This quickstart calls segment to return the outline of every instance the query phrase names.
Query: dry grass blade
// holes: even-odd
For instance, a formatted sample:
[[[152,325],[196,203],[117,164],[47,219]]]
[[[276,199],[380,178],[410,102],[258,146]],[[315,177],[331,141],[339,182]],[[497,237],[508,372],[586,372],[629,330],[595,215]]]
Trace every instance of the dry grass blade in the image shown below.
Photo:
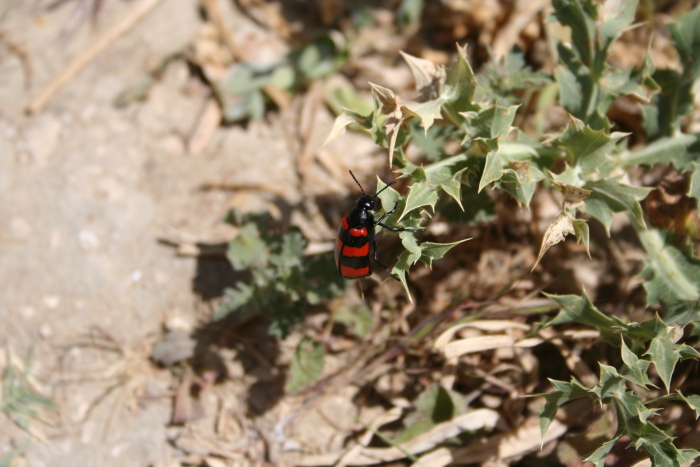
[[[187,141],[187,152],[195,155],[201,152],[206,146],[216,130],[221,123],[222,115],[221,107],[218,101],[213,97],[208,99],[190,136]]]
[[[508,335],[503,334],[501,335],[481,336],[454,341],[446,345],[442,350],[443,355],[448,359],[455,358],[465,354],[508,347],[522,347],[520,348],[533,347],[540,344],[544,341],[538,338],[519,339]]]
[[[33,69],[29,53],[26,49],[8,38],[6,33],[0,32],[0,44],[4,44],[6,48],[20,60],[25,76],[25,88],[30,88],[33,80]]]
[[[66,65],[61,72],[39,91],[26,107],[26,112],[30,114],[40,112],[56,93],[65,85],[93,59],[109,45],[144,18],[147,14],[163,0],[144,0],[139,2],[135,2],[123,17],[106,30],[81,53]]]
[[[36,389],[37,385],[31,376],[32,350],[24,362],[7,349],[7,360],[8,364],[2,379],[2,389],[0,403],[0,411],[15,424],[37,439],[43,441],[48,440],[35,422],[51,425],[55,423],[57,406],[50,398],[44,396]]]
[[[412,467],[438,467],[453,464],[476,464],[488,461],[505,461],[511,458],[535,451],[543,445],[564,435],[568,428],[556,420],[552,422],[544,439],[540,440],[540,431],[538,418],[533,417],[519,428],[512,432],[484,438],[473,442],[468,447],[453,449],[441,448],[420,458]]]
[[[406,453],[417,454],[433,448],[448,439],[466,431],[475,431],[481,429],[493,429],[500,417],[498,413],[490,409],[477,409],[457,417],[449,421],[437,425],[432,429],[404,443],[400,447],[382,448],[362,448],[350,462],[342,464],[355,466],[368,465],[374,465],[406,458]],[[309,466],[324,465],[332,455],[323,455],[321,456],[308,456],[296,465]]]
[[[484,331],[496,332],[499,331],[505,331],[509,329],[519,329],[523,331],[527,331],[531,328],[524,323],[507,320],[478,320],[453,326],[448,329],[437,338],[434,344],[434,348],[437,350],[442,350],[454,337],[456,333],[466,328],[472,328]]]

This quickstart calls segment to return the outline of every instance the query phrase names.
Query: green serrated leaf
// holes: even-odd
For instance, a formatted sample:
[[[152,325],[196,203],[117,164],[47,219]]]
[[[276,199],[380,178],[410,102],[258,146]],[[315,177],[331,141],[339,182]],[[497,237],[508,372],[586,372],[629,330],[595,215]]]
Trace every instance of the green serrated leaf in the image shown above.
[[[376,190],[381,201],[382,208],[387,209],[391,209],[398,202],[400,198],[400,194],[395,190],[391,187],[385,188],[387,184],[377,176],[377,186]]]
[[[560,65],[555,70],[555,79],[559,86],[559,90],[560,104],[572,115],[582,115],[581,105],[584,101],[584,89],[576,74],[573,73],[569,68]]]
[[[468,169],[468,159],[466,155],[460,154],[461,155],[452,156],[431,164],[427,167],[415,170],[422,170],[430,186],[434,186],[442,188],[445,192],[456,200],[462,208],[461,199],[461,188],[463,175]]]
[[[609,234],[612,220],[612,213],[617,212],[626,211],[633,221],[643,228],[644,224],[644,220],[642,211],[639,201],[645,198],[651,190],[650,188],[636,187],[620,183],[621,178],[617,177],[598,181],[593,181],[584,185],[584,188],[592,191],[590,197],[585,200],[586,207],[586,211],[601,222]]]
[[[433,100],[417,104],[407,104],[406,107],[412,115],[416,117],[421,121],[425,134],[432,126],[435,120],[442,119],[442,112],[441,112],[443,101],[439,100]]]
[[[424,6],[424,0],[402,0],[397,11],[397,18],[402,27],[405,28],[419,21],[423,12]]]
[[[688,195],[695,198],[700,207],[700,164],[696,162],[692,162],[692,174],[690,180],[689,192]]]
[[[545,405],[540,409],[539,420],[541,435],[543,440],[549,427],[556,414],[557,408],[570,401],[583,397],[590,397],[589,389],[582,385],[576,378],[572,377],[571,382],[567,382],[549,379],[554,387],[554,391],[540,395],[545,398]]]
[[[688,150],[692,145],[698,143],[698,135],[681,134],[671,137],[664,137],[656,140],[638,150],[624,153],[620,156],[620,160],[626,168],[641,165],[645,165],[650,166],[658,163],[665,164],[672,164],[679,170],[687,170],[694,165],[693,159],[697,156]]]
[[[583,459],[584,461],[594,463],[596,467],[604,467],[605,458],[612,448],[623,435],[619,435],[611,440],[604,443],[597,449]]]
[[[680,390],[676,391],[679,398],[688,404],[688,406],[696,412],[696,419],[700,418],[700,395],[692,395],[686,396],[682,394]]]
[[[450,196],[456,201],[462,210],[464,210],[461,201],[461,189],[462,183],[461,181],[463,173],[468,169],[464,168],[453,175],[451,178],[440,183],[440,187]]]
[[[309,81],[323,77],[333,73],[337,70],[344,64],[348,57],[348,51],[344,44],[337,43],[331,35],[324,35],[318,37],[298,50],[294,51],[289,55],[289,59],[305,79]]]
[[[685,72],[685,79],[692,82],[700,76],[700,8],[697,7],[690,12],[683,15],[674,23],[669,24],[668,28],[672,38]]]
[[[410,187],[409,192],[406,198],[406,204],[398,220],[398,223],[410,212],[423,206],[429,206],[434,210],[435,205],[438,200],[438,197],[435,186],[431,186],[426,179],[419,181],[415,181]]]
[[[325,363],[325,359],[323,345],[319,342],[315,342],[305,337],[299,344],[294,355],[289,374],[289,378],[285,386],[285,392],[290,393],[298,391],[315,382],[322,373]]]
[[[652,78],[664,92],[654,94],[651,106],[644,107],[643,111],[645,127],[649,140],[653,141],[659,138],[677,136],[680,132],[680,118],[692,110],[693,97],[692,92],[692,82],[683,79],[683,75],[679,71],[672,69],[658,69],[653,73]]]
[[[600,34],[604,41],[609,42],[621,35],[634,21],[638,0],[608,0],[602,4],[599,10],[600,17],[598,29]]]
[[[614,367],[600,363],[600,378],[599,382],[595,387],[591,389],[591,393],[595,394],[599,399],[604,400],[612,397],[616,397],[623,393],[625,388],[625,380]]]
[[[586,175],[598,172],[600,168],[608,159],[608,154],[612,151],[619,140],[627,135],[623,133],[614,133],[610,135],[606,134],[603,130],[596,131],[585,125],[581,120],[573,119],[572,123],[568,125],[558,140],[558,145],[565,149],[570,156],[573,164],[581,170],[582,174]]]
[[[507,108],[496,105],[476,112],[467,112],[462,115],[467,119],[468,125],[469,137],[473,139],[480,138],[488,140],[507,137],[509,133],[519,105],[512,106]]]
[[[267,260],[269,253],[268,247],[261,237],[256,224],[248,223],[241,227],[238,234],[229,244],[227,251],[227,257],[235,270],[243,270],[258,265],[264,264]]]
[[[680,346],[672,342],[669,336],[654,338],[650,343],[649,350],[644,354],[649,356],[651,360],[654,364],[668,392],[670,391],[670,384],[675,366],[681,357],[679,348]]]
[[[432,264],[433,260],[440,259],[452,248],[461,243],[468,241],[469,239],[462,240],[450,243],[442,243],[424,242],[420,245],[421,251],[421,255],[419,259],[421,261],[427,266],[432,269]]]
[[[655,314],[654,318],[639,323],[635,322],[629,323],[624,331],[627,338],[629,338],[632,345],[632,349],[635,353],[639,353],[646,348],[646,343],[656,337],[665,336],[669,333],[669,328],[661,319],[658,314]]]
[[[590,0],[553,0],[554,13],[558,21],[562,24],[571,27],[571,37],[573,46],[583,63],[591,63],[593,60],[594,48],[594,40],[596,33],[595,22],[598,18],[596,5]]]
[[[242,282],[238,282],[233,288],[225,288],[224,295],[222,302],[213,314],[213,320],[216,321],[221,319],[228,315],[232,312],[239,308],[249,304],[253,301],[255,290],[253,286],[246,284]]]
[[[681,326],[685,326],[692,323],[700,322],[700,301],[694,300],[696,301],[686,301],[668,302],[664,303],[665,312],[664,317],[665,322],[671,323]],[[693,333],[695,335],[700,329],[696,328]]]
[[[360,117],[364,120],[372,113],[373,109],[372,104],[366,101],[352,86],[344,84],[326,88],[325,99],[327,103],[335,115],[339,115],[346,114],[355,117]]]
[[[647,371],[651,363],[647,360],[639,359],[636,354],[631,351],[627,346],[623,338],[621,338],[621,353],[622,359],[625,364],[621,371],[621,376],[631,382],[646,388],[647,385],[653,385],[647,375]]]
[[[586,220],[582,219],[573,219],[572,222],[574,230],[575,235],[578,243],[580,243],[584,246],[590,259],[589,238],[589,226]]]
[[[648,254],[648,259],[645,260],[645,267],[639,275],[646,278],[644,285],[647,292],[647,304],[652,305],[660,302],[669,304],[681,301],[693,301],[700,298],[700,261],[696,258],[688,257],[672,245],[667,243],[666,239],[662,232],[656,229],[639,232],[639,237]]]
[[[485,64],[482,71],[477,77],[478,84],[476,97],[477,101],[494,101],[498,105],[506,107],[516,104],[521,100],[517,91],[523,89],[531,90],[551,82],[550,76],[541,71],[533,72],[531,68],[526,65],[524,52],[516,46],[509,54],[498,61]]]
[[[499,181],[499,186],[514,197],[518,202],[528,207],[539,181],[544,178],[544,174],[533,165],[528,162],[512,161],[509,168],[504,169],[501,179]]]
[[[397,276],[402,284],[405,291],[411,302],[412,302],[412,298],[410,294],[406,280],[406,274],[411,265],[415,263],[416,259],[412,253],[408,251],[403,251],[399,256],[395,265],[392,269],[391,274]]]
[[[523,144],[517,143],[501,142],[493,149],[486,154],[486,159],[484,169],[479,184],[478,190],[479,192],[490,183],[500,180],[506,171],[506,167],[532,159],[536,154],[533,148]],[[497,144],[493,141],[492,145]]]
[[[445,82],[441,88],[440,98],[446,102],[456,112],[461,112],[478,109],[478,106],[472,102],[477,83],[472,69],[466,58],[466,47],[457,46],[458,58],[447,70]]]
[[[402,240],[402,244],[416,259],[415,261],[417,262],[417,258],[421,257],[422,245],[419,246],[414,236],[414,232],[406,231],[400,233],[399,236]]]
[[[676,456],[675,458],[679,466],[689,465],[700,456],[700,452],[696,450],[692,449],[676,449]]]
[[[299,230],[292,230],[282,236],[281,243],[274,253],[269,256],[269,260],[270,264],[276,267],[279,273],[301,265],[301,260],[307,241]]]
[[[593,327],[601,331],[607,331],[616,326],[626,327],[625,323],[616,317],[608,317],[597,309],[591,301],[585,290],[584,290],[581,296],[573,295],[556,295],[544,294],[549,298],[558,303],[561,307],[560,311],[548,325],[555,325],[572,322],[588,325]]]

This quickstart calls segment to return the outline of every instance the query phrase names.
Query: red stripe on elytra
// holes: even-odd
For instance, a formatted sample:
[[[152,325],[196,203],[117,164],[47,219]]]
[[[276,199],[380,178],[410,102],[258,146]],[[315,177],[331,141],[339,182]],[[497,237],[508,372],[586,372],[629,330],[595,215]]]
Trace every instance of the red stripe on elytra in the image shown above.
[[[366,276],[370,274],[370,267],[358,268],[352,268],[345,266],[341,266],[341,274],[343,277],[352,278],[362,277]]]
[[[363,247],[350,247],[346,245],[342,250],[342,255],[350,257],[364,257],[369,255],[369,248],[370,244],[366,243]],[[339,251],[341,251],[340,249],[339,247]]]
[[[347,219],[347,217],[343,217],[341,221],[341,225],[344,230],[349,230],[350,235],[357,237],[367,236],[368,234],[367,229],[363,227],[364,228],[350,228]]]
[[[368,234],[367,229],[363,227],[363,228],[356,229],[358,228],[353,228],[349,229],[350,236],[359,237],[367,236]]]

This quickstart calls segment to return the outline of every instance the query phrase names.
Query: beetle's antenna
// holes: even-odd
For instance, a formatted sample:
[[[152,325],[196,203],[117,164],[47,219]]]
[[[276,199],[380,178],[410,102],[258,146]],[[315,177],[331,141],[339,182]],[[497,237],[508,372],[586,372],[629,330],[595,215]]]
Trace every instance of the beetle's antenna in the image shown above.
[[[352,172],[353,171],[349,171],[350,174],[360,188],[361,191],[363,195],[366,195],[360,183],[356,178]]]
[[[392,185],[396,183],[396,181],[392,181],[394,182],[391,182],[384,187],[378,192],[377,193],[374,197],[375,198],[382,192],[386,189],[390,187]]]

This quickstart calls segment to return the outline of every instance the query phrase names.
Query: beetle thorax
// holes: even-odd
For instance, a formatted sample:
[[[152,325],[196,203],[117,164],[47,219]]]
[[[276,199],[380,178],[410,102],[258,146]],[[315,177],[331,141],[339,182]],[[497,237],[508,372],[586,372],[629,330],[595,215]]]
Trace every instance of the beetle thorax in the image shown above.
[[[356,208],[352,210],[348,216],[348,222],[351,227],[356,228],[366,227],[373,224],[374,219],[372,214],[368,211],[375,209],[375,201],[373,197],[368,195],[364,195],[359,198]]]

